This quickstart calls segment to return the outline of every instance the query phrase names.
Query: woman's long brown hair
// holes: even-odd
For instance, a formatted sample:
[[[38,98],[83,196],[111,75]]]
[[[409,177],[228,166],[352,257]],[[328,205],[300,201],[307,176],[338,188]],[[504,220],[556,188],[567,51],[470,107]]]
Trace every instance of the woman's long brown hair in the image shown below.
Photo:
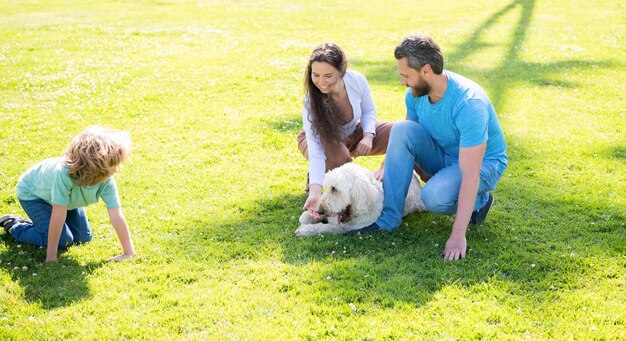
[[[339,77],[343,78],[347,69],[347,62],[345,54],[341,48],[336,44],[331,42],[327,42],[320,45],[313,50],[305,73],[305,79],[304,86],[309,98],[310,112],[309,120],[312,122],[313,132],[319,136],[323,145],[333,145],[339,143],[341,130],[344,123],[341,117],[341,113],[338,107],[329,94],[322,93],[313,82],[311,76],[313,62],[324,62],[329,64],[339,71]]]

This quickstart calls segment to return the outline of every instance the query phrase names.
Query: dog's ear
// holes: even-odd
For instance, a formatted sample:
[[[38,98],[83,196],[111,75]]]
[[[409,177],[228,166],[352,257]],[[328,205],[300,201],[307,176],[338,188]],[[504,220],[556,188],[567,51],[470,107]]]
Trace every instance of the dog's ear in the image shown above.
[[[353,179],[352,178],[348,172],[338,172],[332,187],[342,195],[347,195],[350,191],[352,184]]]
[[[378,196],[377,181],[371,172],[363,168],[354,173],[350,180],[350,191],[351,201],[353,204],[355,210],[360,211],[366,211],[371,209],[374,205],[375,201]]]

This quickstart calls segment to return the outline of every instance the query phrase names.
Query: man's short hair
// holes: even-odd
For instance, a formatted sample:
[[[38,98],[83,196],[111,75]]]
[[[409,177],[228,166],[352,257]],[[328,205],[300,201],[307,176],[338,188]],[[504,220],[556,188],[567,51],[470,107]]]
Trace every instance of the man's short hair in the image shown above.
[[[419,71],[424,65],[429,64],[435,74],[441,74],[443,70],[444,64],[443,56],[440,48],[434,40],[430,37],[422,35],[414,35],[406,38],[395,48],[394,55],[396,59],[407,58],[408,66]]]

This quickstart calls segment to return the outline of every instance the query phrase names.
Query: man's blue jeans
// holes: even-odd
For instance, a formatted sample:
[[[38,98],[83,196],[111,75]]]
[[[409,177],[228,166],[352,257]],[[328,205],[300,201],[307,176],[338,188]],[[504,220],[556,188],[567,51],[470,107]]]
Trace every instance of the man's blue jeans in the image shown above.
[[[14,239],[20,242],[28,243],[46,247],[48,243],[48,232],[52,210],[52,206],[45,201],[40,199],[32,200],[20,200],[20,204],[34,224],[20,223],[15,225],[11,233]],[[92,240],[92,232],[84,208],[76,208],[78,209],[68,210],[66,220],[62,230],[59,242],[59,249],[64,249],[75,243],[84,243]]]
[[[421,199],[429,212],[445,215],[452,215],[456,213],[458,198],[462,178],[458,159],[444,153],[424,128],[417,122],[408,120],[395,123],[391,131],[390,138],[385,161],[383,183],[384,193],[384,203],[381,215],[376,222],[378,226],[386,230],[392,230],[400,226],[403,214],[404,205],[414,166],[418,166],[422,170],[432,176],[425,184],[421,194]],[[482,164],[480,175],[480,181],[474,210],[482,208],[488,200],[489,192],[494,190],[502,175],[498,168],[498,162],[485,160]]]

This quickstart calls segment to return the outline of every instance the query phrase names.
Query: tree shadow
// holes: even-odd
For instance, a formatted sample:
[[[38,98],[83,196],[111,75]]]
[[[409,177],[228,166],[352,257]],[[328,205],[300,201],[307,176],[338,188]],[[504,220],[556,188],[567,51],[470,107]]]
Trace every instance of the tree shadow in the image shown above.
[[[580,86],[562,79],[558,80],[558,76],[562,77],[568,72],[577,72],[582,69],[605,68],[616,66],[614,61],[566,60],[549,63],[532,63],[524,61],[519,57],[526,39],[527,30],[530,24],[535,4],[535,0],[514,0],[495,13],[475,30],[470,37],[456,47],[449,53],[444,55],[447,61],[454,64],[461,63],[488,46],[481,42],[483,34],[496,24],[499,18],[519,8],[521,12],[514,29],[511,33],[511,38],[501,63],[496,67],[484,71],[480,71],[469,68],[462,68],[458,71],[470,76],[480,74],[488,81],[485,86],[489,91],[491,100],[496,110],[502,109],[502,102],[507,98],[509,89],[512,84],[528,83],[539,86],[550,86],[572,88]]]
[[[351,60],[350,67],[352,67],[365,75],[369,83],[374,84],[391,84],[395,85],[399,84],[399,76],[396,63],[393,57],[393,49],[390,48],[391,53],[389,55],[390,58],[383,60],[365,60],[357,59]]]
[[[68,306],[79,301],[90,298],[90,292],[86,277],[102,266],[104,262],[79,263],[72,258],[64,257],[57,263],[45,264],[46,249],[32,245],[20,243],[5,234],[1,238],[8,251],[0,254],[0,265],[7,273],[11,274],[12,279],[24,289],[24,300],[29,303],[39,304],[45,309],[54,309]]]
[[[442,46],[447,70],[450,65],[452,70],[470,78],[480,77],[486,80],[483,85],[489,94],[493,104],[497,111],[502,109],[503,101],[508,97],[508,91],[512,85],[527,84],[544,87],[576,88],[581,85],[565,79],[568,72],[574,73],[583,70],[616,67],[616,62],[609,60],[601,61],[579,60],[565,60],[549,63],[535,63],[523,61],[520,57],[520,53],[523,49],[528,28],[531,23],[535,0],[514,0],[493,14],[474,30],[470,36],[459,44],[451,48],[449,54]],[[520,10],[519,18],[510,35],[510,39],[499,65],[489,69],[471,67],[466,65],[465,61],[492,46],[482,41],[483,37],[498,21],[502,17],[518,9]],[[388,84],[393,83],[397,84],[399,80],[395,61],[392,56],[393,47],[390,47],[390,58],[383,60],[351,60],[351,65],[364,74],[370,83]]]
[[[516,294],[537,297],[552,294],[547,282],[572,289],[582,286],[578,279],[589,274],[586,258],[607,257],[624,252],[625,236],[619,224],[624,221],[624,214],[620,210],[608,207],[598,208],[566,200],[542,196],[531,188],[526,188],[523,182],[503,181],[501,192],[496,191],[499,201],[490,214],[490,219],[483,225],[470,227],[467,234],[469,249],[468,258],[457,262],[444,262],[442,253],[452,225],[451,218],[428,213],[414,214],[404,219],[401,227],[393,232],[380,232],[358,236],[333,235],[315,236],[300,238],[293,235],[304,199],[304,195],[286,194],[241,204],[242,220],[216,226],[209,221],[198,219],[180,227],[180,233],[202,237],[197,245],[181,244],[180,248],[200,259],[207,257],[221,264],[240,264],[242,260],[264,262],[277,256],[277,261],[299,269],[299,276],[290,276],[290,280],[279,288],[275,295],[297,295],[300,299],[311,300],[313,311],[338,302],[370,305],[383,308],[392,308],[398,304],[425,305],[443,288],[451,285],[469,288],[494,281],[503,282]],[[565,217],[581,217],[580,211],[587,212],[585,219],[598,221],[591,234],[587,229],[573,228]],[[213,250],[211,255],[203,255],[204,245],[210,244]],[[514,198],[505,197],[507,193],[515,194]],[[536,207],[551,207],[548,211]]]
[[[179,248],[197,256],[199,262],[207,257],[221,264],[240,264],[242,260],[266,263],[269,258],[301,270],[273,294],[298,296],[300,300],[310,298],[313,311],[338,302],[368,305],[390,309],[398,304],[424,306],[446,286],[460,286],[468,289],[492,282],[506,282],[512,293],[521,296],[543,297],[553,294],[554,287],[572,290],[584,286],[579,280],[595,270],[589,267],[587,259],[610,258],[626,252],[626,237],[622,225],[626,217],[620,208],[591,205],[565,194],[560,197],[548,196],[527,185],[527,177],[504,177],[495,193],[498,199],[484,225],[470,227],[467,234],[469,249],[467,258],[457,262],[444,262],[442,255],[452,224],[452,218],[428,213],[413,214],[403,220],[401,227],[393,232],[380,232],[358,236],[330,235],[303,237],[294,236],[305,195],[285,194],[234,204],[241,216],[234,221],[216,225],[200,217],[179,228],[181,233],[202,237],[197,245],[181,244]],[[513,159],[518,155],[534,155],[518,143],[513,143]],[[587,225],[570,223],[581,219],[588,221]],[[210,245],[213,251],[207,256],[204,245]],[[549,183],[549,179],[537,178],[538,183]]]

